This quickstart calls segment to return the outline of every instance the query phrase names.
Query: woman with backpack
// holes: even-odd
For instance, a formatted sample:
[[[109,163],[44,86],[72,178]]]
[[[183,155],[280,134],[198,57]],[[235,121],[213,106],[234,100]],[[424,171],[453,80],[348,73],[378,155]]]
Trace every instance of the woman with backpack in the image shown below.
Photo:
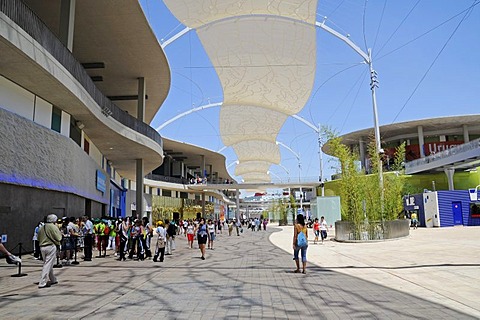
[[[307,261],[306,256],[308,245],[308,230],[305,224],[304,216],[302,214],[298,214],[296,220],[294,227],[293,245],[294,253],[294,258],[296,265],[296,269],[293,273],[300,273],[300,268],[299,257],[298,255],[301,251],[302,263],[302,273],[305,274],[306,272],[306,265]]]

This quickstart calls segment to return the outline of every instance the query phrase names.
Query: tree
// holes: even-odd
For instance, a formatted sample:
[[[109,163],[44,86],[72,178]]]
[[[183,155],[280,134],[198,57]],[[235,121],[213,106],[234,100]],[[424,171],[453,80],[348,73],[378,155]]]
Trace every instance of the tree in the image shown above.
[[[394,172],[383,174],[383,189],[380,188],[378,168],[382,160],[376,150],[376,146],[372,138],[368,146],[368,150],[371,167],[371,174],[365,174],[358,165],[358,160],[359,156],[357,150],[352,150],[347,146],[342,143],[340,138],[332,131],[328,129],[324,129],[328,139],[328,144],[331,151],[332,155],[338,159],[339,171],[341,175],[339,192],[341,204],[342,216],[342,220],[352,222],[353,226],[353,232],[356,239],[361,239],[363,232],[367,231],[370,239],[376,239],[380,222],[383,229],[383,221],[397,219],[398,215],[402,210],[402,195],[405,184],[403,165],[405,156],[405,145],[404,143],[396,148],[395,158],[393,166]]]

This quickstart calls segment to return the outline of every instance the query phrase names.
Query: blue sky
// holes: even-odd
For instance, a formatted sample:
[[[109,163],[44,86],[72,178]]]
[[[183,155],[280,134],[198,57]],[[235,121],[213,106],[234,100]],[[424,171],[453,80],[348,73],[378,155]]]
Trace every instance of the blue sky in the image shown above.
[[[327,15],[327,25],[344,34],[350,34],[350,39],[363,49],[372,48],[374,65],[380,84],[377,94],[378,109],[380,125],[433,117],[472,114],[478,114],[480,109],[480,6],[473,0],[405,0],[401,1],[371,0],[366,2],[362,0],[320,0],[317,11],[317,21]],[[356,53],[341,41],[324,31],[317,28],[317,60],[316,81],[309,101],[299,115],[315,124],[327,125],[341,133],[346,133],[373,126],[373,119],[368,67]],[[194,31],[173,42],[165,50],[171,68],[172,80],[169,94],[151,125],[156,128],[165,121],[178,114],[207,103],[222,101],[222,91],[216,74]],[[303,179],[313,181],[319,177],[318,145],[316,133],[297,120],[288,119],[277,138],[301,156],[301,172],[294,154],[281,147],[282,159],[281,164],[288,169],[289,175],[279,166],[272,166],[273,177],[296,180],[300,174]],[[219,109],[215,108],[191,114],[164,128],[161,132],[162,136],[216,150],[223,147],[219,134]],[[161,0],[140,0],[141,4],[152,27],[160,42],[168,39],[184,28],[169,11]],[[325,177],[329,179],[334,170],[334,162],[324,159]],[[227,165],[236,160],[234,152],[228,147],[223,153],[227,159]],[[468,14],[460,12],[475,4]],[[234,165],[229,170],[233,177]]]

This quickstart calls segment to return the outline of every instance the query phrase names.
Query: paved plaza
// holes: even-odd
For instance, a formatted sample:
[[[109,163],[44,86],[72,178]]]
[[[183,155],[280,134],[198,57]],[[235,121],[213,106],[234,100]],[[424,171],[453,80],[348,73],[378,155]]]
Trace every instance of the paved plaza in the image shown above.
[[[28,276],[18,278],[10,277],[17,270],[3,261],[0,265],[0,319],[243,319],[475,319],[480,318],[480,308],[476,300],[480,291],[480,257],[478,243],[480,227],[411,230],[411,236],[402,240],[364,244],[350,244],[327,241],[322,246],[310,243],[308,255],[310,262],[306,275],[292,273],[294,266],[291,251],[292,227],[272,227],[266,232],[245,230],[241,236],[221,234],[215,244],[215,250],[207,250],[207,260],[201,261],[199,249],[188,249],[184,236],[178,236],[176,250],[163,263],[148,261],[116,261],[114,255],[55,270],[60,284],[40,290],[33,282],[38,282],[42,263],[28,256],[24,256],[23,270]]]

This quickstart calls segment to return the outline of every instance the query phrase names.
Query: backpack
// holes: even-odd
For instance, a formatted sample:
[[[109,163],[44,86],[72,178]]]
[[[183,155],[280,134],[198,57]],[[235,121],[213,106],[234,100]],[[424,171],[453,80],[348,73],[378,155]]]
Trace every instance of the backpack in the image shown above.
[[[307,240],[305,234],[304,235],[303,231],[300,231],[297,236],[297,246],[300,247],[305,247],[307,244]]]
[[[104,232],[103,234],[105,235],[109,235],[110,233],[110,227],[107,225],[105,225]]]
[[[167,229],[167,234],[171,237],[173,237],[174,236],[176,232],[176,228],[174,224],[169,224],[168,228]]]

